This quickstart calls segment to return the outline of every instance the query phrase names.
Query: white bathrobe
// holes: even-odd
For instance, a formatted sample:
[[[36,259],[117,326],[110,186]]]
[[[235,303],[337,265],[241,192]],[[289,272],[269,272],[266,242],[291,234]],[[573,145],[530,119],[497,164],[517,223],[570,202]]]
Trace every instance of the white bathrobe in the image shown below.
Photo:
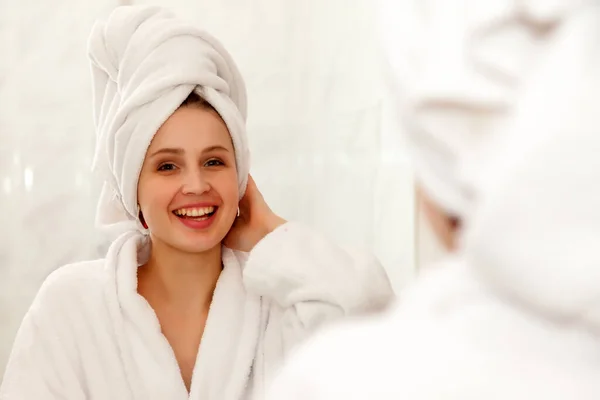
[[[514,120],[485,167],[471,174],[471,186],[477,189],[477,205],[466,228],[462,245],[457,254],[426,273],[400,299],[400,304],[386,315],[375,319],[333,328],[314,338],[293,357],[272,387],[268,400],[398,400],[571,400],[600,399],[600,114],[597,109],[600,99],[600,3],[595,3],[572,14],[557,30],[540,66],[526,84],[515,106]]]
[[[397,307],[382,317],[335,326],[319,334],[296,352],[268,392],[267,400],[501,400],[592,400],[600,397],[599,339],[580,325],[550,320],[501,296],[481,281],[457,259],[438,266],[432,276],[422,277]]]
[[[300,224],[287,223],[268,235],[249,255],[223,248],[224,269],[218,281],[194,369],[190,394],[186,389],[171,347],[163,335],[157,318],[149,304],[136,291],[136,269],[146,255],[145,240],[137,233],[125,233],[112,246],[106,259],[68,265],[52,273],[46,280],[25,317],[17,336],[0,391],[0,400],[47,399],[76,400],[130,399],[134,400],[169,399],[222,400],[261,399],[266,386],[282,361],[294,347],[324,323],[349,315],[381,309],[390,300],[392,293],[386,273],[374,259],[354,258]]]

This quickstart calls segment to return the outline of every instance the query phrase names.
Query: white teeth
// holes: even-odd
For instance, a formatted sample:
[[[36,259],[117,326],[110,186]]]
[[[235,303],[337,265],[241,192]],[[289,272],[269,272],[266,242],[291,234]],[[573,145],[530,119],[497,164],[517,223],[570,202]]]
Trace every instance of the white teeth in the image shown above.
[[[201,217],[207,214],[208,214],[212,213],[215,209],[216,208],[212,206],[210,207],[206,207],[183,209],[179,209],[175,211],[176,214],[180,216],[197,217]]]

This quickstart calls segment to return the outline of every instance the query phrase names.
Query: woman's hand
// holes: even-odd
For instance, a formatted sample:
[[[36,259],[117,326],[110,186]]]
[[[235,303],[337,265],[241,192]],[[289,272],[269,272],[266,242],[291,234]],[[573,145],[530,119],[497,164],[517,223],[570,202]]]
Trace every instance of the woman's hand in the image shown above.
[[[224,245],[232,249],[247,252],[251,251],[258,242],[275,229],[286,222],[285,220],[275,214],[268,206],[251,176],[249,176],[246,192],[239,204],[240,214],[235,221],[231,229],[224,240]]]

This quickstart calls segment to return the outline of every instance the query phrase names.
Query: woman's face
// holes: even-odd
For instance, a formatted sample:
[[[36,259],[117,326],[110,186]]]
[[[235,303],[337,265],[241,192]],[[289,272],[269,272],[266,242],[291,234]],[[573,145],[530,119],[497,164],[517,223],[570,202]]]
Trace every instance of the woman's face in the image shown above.
[[[220,244],[230,229],[236,217],[239,197],[239,192],[234,150],[227,127],[218,114],[213,110],[192,106],[184,106],[175,111],[156,133],[146,154],[138,184],[138,200],[140,208],[153,240],[159,240],[181,251],[196,253],[209,250]]]

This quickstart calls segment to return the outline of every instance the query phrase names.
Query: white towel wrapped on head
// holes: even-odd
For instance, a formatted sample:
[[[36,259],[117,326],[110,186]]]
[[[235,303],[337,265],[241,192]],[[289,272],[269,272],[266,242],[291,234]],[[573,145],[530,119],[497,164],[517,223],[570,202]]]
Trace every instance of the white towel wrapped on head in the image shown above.
[[[246,114],[246,91],[244,82],[233,59],[218,41],[206,32],[178,18],[163,8],[148,6],[126,6],[116,8],[106,21],[95,24],[89,39],[89,56],[91,60],[94,95],[94,115],[98,137],[93,167],[105,181],[97,211],[97,225],[122,231],[132,229],[145,230],[138,221],[137,202],[137,182],[146,152],[155,133],[192,91],[196,91],[216,109],[228,127],[235,151],[239,182],[240,198],[244,194],[249,168],[249,153],[245,128]]]
[[[501,0],[490,3],[473,0],[464,1],[459,4],[442,0],[401,1],[396,0],[382,0],[381,14],[382,18],[381,28],[383,47],[387,64],[386,73],[393,88],[392,92],[413,158],[416,177],[429,197],[449,214],[466,219],[473,208],[476,190],[463,179],[464,172],[478,169],[486,164],[489,144],[504,133],[507,120],[511,118],[514,102],[524,82],[540,58],[539,54],[547,42],[551,41],[554,30],[549,29],[577,9],[580,2],[565,0],[530,0],[515,3],[511,0]]]
[[[600,133],[600,117],[597,106],[600,96],[600,50],[597,39],[600,35],[600,3],[583,8],[560,25],[551,48],[546,53],[542,64],[526,85],[515,109],[515,119],[504,141],[499,143],[488,169],[470,174],[474,186],[480,187],[479,209],[465,238],[465,253],[474,273],[497,291],[532,312],[539,314],[557,324],[580,325],[600,336],[600,185]]]

